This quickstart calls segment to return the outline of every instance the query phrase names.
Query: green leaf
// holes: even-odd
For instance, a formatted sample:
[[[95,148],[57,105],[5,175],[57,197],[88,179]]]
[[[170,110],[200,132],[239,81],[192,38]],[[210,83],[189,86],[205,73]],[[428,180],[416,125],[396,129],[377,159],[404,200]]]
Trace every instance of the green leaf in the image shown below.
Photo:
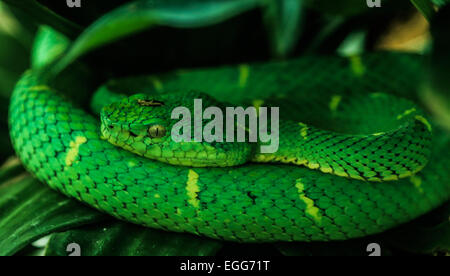
[[[18,79],[23,71],[25,71],[28,66],[28,51],[13,37],[0,31],[0,95],[8,99],[14,87],[15,83]]]
[[[12,9],[2,2],[0,2],[0,33],[8,35],[15,39],[20,44],[21,48],[29,50],[31,46],[32,42],[33,34],[30,30],[32,28],[28,18],[18,18],[17,9],[15,14]]]
[[[364,50],[364,45],[367,33],[363,31],[356,31],[351,33],[346,37],[337,50],[337,53],[342,56],[352,56],[362,54]]]
[[[21,174],[25,172],[25,170],[21,164],[18,158],[14,157],[12,157],[0,167],[0,183],[2,183]]]
[[[178,28],[193,28],[211,25],[220,22],[254,8],[264,1],[258,0],[241,0],[219,1],[206,0],[200,1],[189,1],[189,2],[178,0],[165,1],[141,0],[123,6],[105,15],[88,28],[75,42],[68,52],[54,67],[53,73],[56,74],[63,70],[76,59],[81,56],[92,50],[130,35],[144,30],[154,26],[166,26]]]
[[[303,17],[303,0],[281,0],[279,1],[271,1],[265,11],[265,19],[267,27],[271,36],[272,51],[276,57],[285,57],[295,49],[293,48],[297,45]]]
[[[36,35],[35,42],[33,46],[31,58],[32,68],[37,69],[42,68],[50,64],[63,54],[67,49],[70,45],[71,41],[66,37],[60,33],[59,33],[50,27],[46,26],[41,26],[38,31]]]
[[[88,106],[91,91],[93,91],[98,84],[97,80],[98,76],[95,75],[90,68],[81,63],[77,63],[69,70],[64,72],[58,76],[58,78],[52,80],[51,85],[72,99],[73,101],[82,106]],[[31,57],[33,69],[41,69],[44,71],[56,60],[61,56],[70,45],[71,41],[67,37],[48,26],[40,26],[36,36],[34,44],[32,48],[32,53]]]
[[[49,9],[35,0],[19,0],[21,1],[13,0],[3,0],[4,2],[17,9],[27,14],[34,19],[40,24],[50,25],[57,30],[62,33],[69,36],[73,36],[80,32],[83,29],[78,25],[60,16]]]
[[[428,0],[411,0],[412,4],[419,10],[428,21],[432,18],[435,12],[434,9],[432,1]]]
[[[435,211],[415,221],[393,231],[386,235],[386,239],[392,246],[409,253],[422,254],[426,254],[430,255],[435,254],[450,254],[450,203],[447,204]]]
[[[9,138],[9,134],[8,125],[6,124],[0,123],[0,164],[4,162],[8,158],[15,153],[13,149]],[[8,107],[5,105],[0,105],[0,111],[2,111],[4,107]],[[9,100],[5,100],[6,103]],[[6,115],[7,111],[6,109],[5,113]],[[1,98],[0,96],[0,100],[1,102]]]
[[[309,7],[319,11],[322,13],[337,15],[349,16],[367,12],[370,10],[367,6],[366,0],[342,0],[338,1],[320,0],[305,0],[305,4]]]
[[[74,227],[104,220],[106,216],[94,210],[84,206],[53,191],[49,188],[41,184],[27,173],[24,173],[0,184],[0,256],[8,255],[12,255],[32,242],[55,231],[63,231]]]
[[[450,85],[449,72],[450,54],[449,50],[450,46],[450,38],[448,35],[448,27],[450,24],[450,4],[440,9],[431,22],[431,32],[433,39],[433,43],[429,68],[428,80],[421,92],[422,99],[433,114],[436,121],[450,132],[450,96],[449,89]]]
[[[67,256],[66,247],[72,243],[76,243],[81,247],[81,256],[188,256],[209,256],[214,255],[222,246],[222,242],[186,234],[173,233],[160,231],[120,222],[114,222],[92,226],[87,226],[65,232],[52,235],[46,251],[46,256]]]
[[[28,56],[29,56],[26,41],[25,34],[20,25],[0,1],[0,162],[1,162],[12,153],[9,141],[9,135],[7,125],[7,119],[9,98],[17,81],[24,70],[29,67]]]
[[[7,102],[12,92],[16,82],[19,78],[20,76],[19,74],[9,70],[6,66],[4,68],[0,63],[0,96],[2,100],[2,104],[3,103]],[[6,118],[2,116],[1,120],[5,121]],[[7,114],[2,112],[2,115]]]
[[[450,0],[432,0],[433,3],[438,6],[443,6],[450,3]]]

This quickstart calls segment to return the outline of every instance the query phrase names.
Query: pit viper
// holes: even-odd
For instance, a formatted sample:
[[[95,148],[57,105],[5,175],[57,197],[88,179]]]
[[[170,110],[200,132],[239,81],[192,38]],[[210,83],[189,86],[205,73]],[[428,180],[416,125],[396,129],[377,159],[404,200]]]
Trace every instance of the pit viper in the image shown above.
[[[187,71],[182,70],[157,76],[134,77],[112,81],[101,87],[92,100],[93,108],[101,117],[79,107],[42,79],[39,69],[27,71],[17,84],[11,99],[9,116],[10,134],[16,152],[28,170],[44,183],[66,195],[125,221],[168,231],[185,232],[217,239],[246,242],[346,240],[382,232],[418,217],[448,201],[450,196],[448,135],[439,131],[412,98],[402,99],[416,89],[420,66],[419,57],[392,53],[374,53],[348,58],[333,56],[307,56],[288,61]],[[261,154],[248,144],[202,143],[174,143],[170,138],[170,110],[179,105],[191,105],[193,98],[189,90],[210,94],[208,102],[260,107],[267,105],[280,107],[280,148],[276,154]]]

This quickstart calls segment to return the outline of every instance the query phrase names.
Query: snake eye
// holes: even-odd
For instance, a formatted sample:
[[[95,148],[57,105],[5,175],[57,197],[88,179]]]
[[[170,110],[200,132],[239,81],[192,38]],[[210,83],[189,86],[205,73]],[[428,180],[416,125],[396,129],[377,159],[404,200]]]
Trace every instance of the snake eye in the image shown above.
[[[154,125],[150,127],[148,131],[149,135],[153,138],[161,138],[165,136],[166,134],[166,130],[164,126],[160,125]]]

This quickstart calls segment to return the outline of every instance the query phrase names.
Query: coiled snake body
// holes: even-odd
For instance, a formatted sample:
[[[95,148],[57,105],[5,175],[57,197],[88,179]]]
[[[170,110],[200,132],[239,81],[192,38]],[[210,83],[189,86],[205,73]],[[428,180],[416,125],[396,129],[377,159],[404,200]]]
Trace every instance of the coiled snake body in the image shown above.
[[[221,145],[175,145],[168,139],[153,140],[147,134],[153,123],[144,123],[137,114],[152,116],[159,107],[150,107],[137,103],[138,98],[132,97],[104,107],[102,132],[99,119],[78,108],[43,82],[36,71],[27,72],[16,86],[10,105],[10,133],[16,151],[26,167],[43,182],[67,195],[123,220],[168,231],[187,232],[213,238],[245,242],[278,241],[320,241],[349,239],[381,232],[422,215],[449,199],[450,187],[448,180],[448,139],[431,140],[433,127],[418,106],[389,94],[399,89],[409,89],[408,80],[385,80],[381,77],[393,55],[375,54],[361,57],[361,61],[370,72],[363,72],[348,59],[336,57],[307,57],[289,62],[250,66],[228,67],[213,70],[173,73],[159,78],[147,77],[124,80],[119,92],[153,92],[152,100],[164,99],[167,111],[181,102],[189,104],[193,97],[183,98],[183,91],[200,90],[221,101],[226,100],[235,104],[252,103],[257,106],[270,99],[280,107],[280,150],[271,156],[254,153],[243,161],[220,167],[227,153]],[[110,102],[112,85],[103,86],[94,98],[100,107]],[[204,168],[193,163],[203,150],[212,156],[214,167]],[[231,147],[233,159],[252,152]],[[179,94],[173,104],[167,92],[176,90]],[[253,161],[291,163],[298,164],[258,164]],[[133,86],[137,83],[142,83],[140,91]],[[125,149],[113,145],[103,138],[114,142]],[[130,125],[139,126],[138,130],[132,130]],[[153,160],[137,155],[149,155]],[[184,166],[169,165],[178,162]]]

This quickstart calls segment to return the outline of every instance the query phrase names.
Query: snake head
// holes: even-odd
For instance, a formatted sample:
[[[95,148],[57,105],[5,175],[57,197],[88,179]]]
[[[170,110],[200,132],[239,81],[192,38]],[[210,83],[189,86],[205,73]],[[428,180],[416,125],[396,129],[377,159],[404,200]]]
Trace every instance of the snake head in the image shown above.
[[[176,102],[171,101],[170,98],[164,99],[141,94],[137,94],[103,107],[101,114],[101,129],[103,137],[111,143],[137,154],[144,156],[157,157],[162,154],[161,149],[166,145],[170,144],[170,128],[173,123],[170,118],[171,112],[171,108]],[[169,100],[168,104],[164,103]]]
[[[214,143],[191,141],[175,141],[171,135],[179,136],[179,133],[172,134],[172,129],[179,119],[172,119],[172,111],[178,107],[187,108],[194,119],[195,107],[195,99],[202,99],[204,106],[217,106],[218,104],[214,99],[200,92],[180,92],[154,96],[139,94],[134,95],[104,107],[101,111],[101,130],[103,138],[112,144],[144,157],[176,165],[182,165],[198,167],[221,166],[228,166],[245,162],[252,148],[243,143]],[[191,138],[194,130],[192,127],[191,132]]]

